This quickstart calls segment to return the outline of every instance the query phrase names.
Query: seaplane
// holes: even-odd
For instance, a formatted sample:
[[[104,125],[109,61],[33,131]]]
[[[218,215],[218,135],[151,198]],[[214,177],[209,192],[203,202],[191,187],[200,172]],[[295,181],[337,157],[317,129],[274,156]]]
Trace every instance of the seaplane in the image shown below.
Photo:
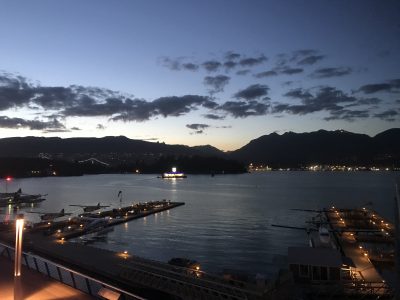
[[[33,195],[29,194],[24,194],[21,189],[18,189],[18,191],[13,193],[1,193],[0,196],[0,206],[12,205],[27,204],[33,204],[42,202],[46,200],[44,197],[48,195],[47,194],[41,195],[43,194],[37,194]]]
[[[38,212],[30,212],[28,213],[41,214],[40,217],[42,221],[51,221],[57,218],[63,217],[66,216],[72,215],[72,213],[65,213],[65,210],[63,209],[61,209],[61,211],[57,213]]]
[[[97,205],[81,205],[73,204],[68,206],[76,207],[80,207],[84,209],[82,210],[85,212],[92,212],[100,209],[109,207],[109,205],[100,205],[100,201]]]

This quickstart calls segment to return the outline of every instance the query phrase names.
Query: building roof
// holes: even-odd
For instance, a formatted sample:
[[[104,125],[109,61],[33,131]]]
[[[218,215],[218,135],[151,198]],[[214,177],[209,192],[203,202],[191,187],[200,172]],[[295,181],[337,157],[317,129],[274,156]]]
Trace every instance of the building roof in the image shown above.
[[[288,247],[288,263],[293,264],[317,266],[334,267],[342,267],[342,257],[339,251],[329,248],[323,248],[301,247]]]

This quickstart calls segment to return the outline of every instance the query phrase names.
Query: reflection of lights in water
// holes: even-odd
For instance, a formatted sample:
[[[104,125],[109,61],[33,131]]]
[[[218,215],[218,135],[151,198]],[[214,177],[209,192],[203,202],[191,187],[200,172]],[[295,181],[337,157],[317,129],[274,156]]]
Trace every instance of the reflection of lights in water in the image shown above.
[[[127,230],[128,230],[128,222],[125,222],[124,225],[124,229]]]
[[[166,211],[167,213],[168,218],[170,215],[170,211],[169,210]]]
[[[147,224],[147,218],[145,217],[143,217],[143,223],[146,224]]]

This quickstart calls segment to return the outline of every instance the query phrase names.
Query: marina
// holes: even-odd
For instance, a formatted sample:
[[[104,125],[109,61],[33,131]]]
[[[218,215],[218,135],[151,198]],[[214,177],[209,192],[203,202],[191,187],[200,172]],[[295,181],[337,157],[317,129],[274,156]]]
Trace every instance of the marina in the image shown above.
[[[272,226],[293,229],[307,230],[310,241],[310,247],[288,247],[288,264],[298,288],[304,293],[310,295],[317,295],[322,299],[334,297],[359,298],[376,297],[390,299],[393,295],[396,284],[393,280],[394,276],[394,266],[395,250],[393,242],[395,236],[394,225],[372,209],[366,207],[350,209],[337,208],[333,206],[319,211],[307,210],[318,214],[306,223],[312,225],[305,228],[281,225]]]
[[[141,218],[180,206],[184,205],[184,202],[173,202],[165,200],[161,201],[155,201],[143,203],[132,204],[128,206],[95,212],[81,214],[76,217],[71,217],[63,221],[56,221],[40,223],[35,225],[33,229],[42,231],[60,240],[66,240],[84,235],[90,233],[101,230],[136,219]]]

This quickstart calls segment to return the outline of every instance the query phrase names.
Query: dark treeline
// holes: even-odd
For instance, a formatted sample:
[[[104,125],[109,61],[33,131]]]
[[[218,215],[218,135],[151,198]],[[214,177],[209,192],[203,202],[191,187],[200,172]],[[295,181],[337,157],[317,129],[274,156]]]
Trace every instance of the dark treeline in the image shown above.
[[[181,171],[190,174],[210,174],[241,173],[246,172],[246,167],[236,161],[215,157],[189,156],[163,156],[151,163],[140,160],[133,162],[127,162],[109,166],[91,162],[81,163],[75,161],[57,160],[52,160],[37,158],[0,158],[0,177],[3,178],[8,176],[17,177],[33,177],[56,176],[78,176],[86,174],[126,173],[135,173],[135,172],[151,174],[160,174],[167,171],[170,171],[172,167],[176,167]]]

